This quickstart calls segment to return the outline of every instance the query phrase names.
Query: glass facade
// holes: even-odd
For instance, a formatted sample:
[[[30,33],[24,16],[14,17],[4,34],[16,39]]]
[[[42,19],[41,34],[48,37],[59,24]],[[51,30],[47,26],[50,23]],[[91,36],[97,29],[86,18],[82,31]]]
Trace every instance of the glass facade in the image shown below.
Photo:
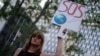
[[[94,27],[90,26],[81,26],[80,31],[80,33],[82,33],[85,39],[79,43],[78,42],[78,46],[84,51],[84,54],[78,55],[81,56],[81,55],[84,56],[88,55],[93,56],[100,56],[100,48],[99,50],[100,46],[100,39],[99,41],[100,37],[100,34],[99,36],[100,32],[100,29],[96,28],[94,31]],[[76,53],[75,55],[77,56]]]

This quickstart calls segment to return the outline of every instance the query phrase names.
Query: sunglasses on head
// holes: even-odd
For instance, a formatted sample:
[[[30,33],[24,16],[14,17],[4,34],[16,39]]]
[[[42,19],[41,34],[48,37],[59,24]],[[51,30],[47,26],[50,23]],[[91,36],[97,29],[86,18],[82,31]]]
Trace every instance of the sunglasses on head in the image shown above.
[[[36,38],[41,39],[42,38],[41,35],[37,34],[34,34],[33,33],[32,38]]]

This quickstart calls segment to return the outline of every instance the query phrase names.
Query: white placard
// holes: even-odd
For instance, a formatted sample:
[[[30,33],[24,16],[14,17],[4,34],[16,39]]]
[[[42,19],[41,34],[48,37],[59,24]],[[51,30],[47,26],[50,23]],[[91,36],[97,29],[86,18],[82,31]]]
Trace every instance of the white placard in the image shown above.
[[[76,32],[79,30],[79,27],[83,18],[84,18],[85,12],[85,6],[77,3],[65,0],[62,0],[59,7],[58,8],[55,14],[54,15],[54,16],[51,21],[51,23],[61,26],[61,28],[64,28],[72,30]]]

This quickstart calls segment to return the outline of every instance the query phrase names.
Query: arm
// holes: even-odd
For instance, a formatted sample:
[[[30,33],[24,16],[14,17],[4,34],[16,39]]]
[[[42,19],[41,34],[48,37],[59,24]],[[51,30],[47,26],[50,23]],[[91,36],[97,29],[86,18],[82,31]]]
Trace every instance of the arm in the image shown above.
[[[58,40],[57,44],[56,53],[55,54],[51,54],[41,53],[41,55],[39,56],[62,56],[62,44],[63,40],[61,36],[60,38],[58,35]],[[66,29],[64,29],[62,33],[65,35],[66,31]]]
[[[61,56],[62,54],[62,38],[58,37],[58,41],[56,51],[55,55],[56,53],[56,56]]]
[[[56,56],[56,55],[44,53],[40,54],[40,56]]]
[[[58,39],[56,52],[55,54],[51,54],[41,53],[40,56],[61,56],[62,54],[62,40],[59,36]]]
[[[19,56],[17,55],[21,52],[22,48],[18,48],[15,52],[13,56]]]
[[[56,56],[62,56],[62,52],[63,44],[62,46],[63,42],[62,36],[64,39],[65,37],[65,36],[67,29],[65,29],[62,31],[62,35],[60,36],[58,36],[58,40],[56,52]]]

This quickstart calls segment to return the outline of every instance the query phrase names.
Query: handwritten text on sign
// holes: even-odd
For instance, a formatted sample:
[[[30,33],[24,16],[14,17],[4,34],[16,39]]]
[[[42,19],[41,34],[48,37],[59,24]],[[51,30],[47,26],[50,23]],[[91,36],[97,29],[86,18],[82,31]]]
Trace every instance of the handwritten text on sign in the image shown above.
[[[83,13],[81,9],[85,7],[82,5],[77,5],[79,4],[72,2],[73,3],[68,3],[70,2],[66,0],[64,1],[63,2],[63,6],[66,8],[64,9],[57,10],[60,12],[65,12],[69,14],[70,15],[72,15],[77,18],[81,18],[83,15]],[[79,14],[80,15],[74,14],[78,12],[79,10]],[[68,6],[68,4],[69,4],[69,5]],[[74,9],[71,9],[72,8]]]
[[[59,6],[59,7],[54,15],[53,20],[52,18],[52,23],[53,23],[62,27],[65,28],[75,31],[78,31],[79,30],[79,26],[81,22],[81,21],[84,17],[85,11],[85,6],[77,3],[65,0],[62,0]]]

